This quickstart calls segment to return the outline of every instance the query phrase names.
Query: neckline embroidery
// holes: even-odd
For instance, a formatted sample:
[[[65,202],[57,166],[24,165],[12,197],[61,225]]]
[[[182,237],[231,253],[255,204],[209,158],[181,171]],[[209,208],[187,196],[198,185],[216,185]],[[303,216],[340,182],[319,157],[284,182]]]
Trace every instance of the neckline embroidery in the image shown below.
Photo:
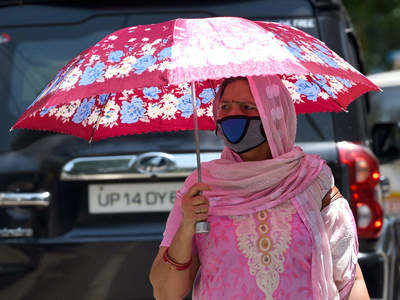
[[[250,274],[255,277],[257,285],[264,293],[267,300],[273,300],[272,296],[279,285],[280,274],[284,271],[285,253],[291,241],[291,226],[292,216],[297,212],[289,200],[276,207],[266,210],[261,211],[251,216],[245,215],[230,217],[237,226],[235,232],[239,250],[247,259]]]

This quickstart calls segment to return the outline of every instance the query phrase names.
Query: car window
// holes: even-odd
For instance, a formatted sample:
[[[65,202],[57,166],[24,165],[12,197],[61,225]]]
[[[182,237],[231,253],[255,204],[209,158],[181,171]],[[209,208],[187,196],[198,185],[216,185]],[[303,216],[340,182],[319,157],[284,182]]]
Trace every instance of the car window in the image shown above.
[[[182,13],[170,14],[130,14],[110,15],[104,14],[88,18],[81,22],[75,22],[71,24],[63,24],[11,27],[0,27],[0,34],[5,34],[10,37],[8,41],[0,43],[0,60],[2,64],[0,71],[0,95],[4,108],[1,112],[0,123],[1,127],[0,136],[1,140],[0,151],[8,150],[15,139],[21,139],[21,132],[17,131],[10,134],[8,130],[23,112],[33,101],[40,92],[69,60],[108,34],[121,28],[132,25],[161,22],[174,18],[183,17]],[[333,139],[333,129],[330,114],[326,113],[298,117],[299,123],[298,127],[297,142],[331,140]],[[202,134],[203,141],[210,145],[215,145],[215,150],[221,149],[221,144],[212,132]],[[28,132],[22,134],[27,141],[39,138],[46,134]],[[184,17],[208,17],[207,13],[190,13],[186,12]],[[175,139],[180,139],[178,134]],[[19,142],[14,144],[23,145]],[[30,139],[26,137],[31,135]]]
[[[369,117],[373,123],[400,122],[400,86],[388,86],[382,88],[383,92],[371,92],[371,112]]]

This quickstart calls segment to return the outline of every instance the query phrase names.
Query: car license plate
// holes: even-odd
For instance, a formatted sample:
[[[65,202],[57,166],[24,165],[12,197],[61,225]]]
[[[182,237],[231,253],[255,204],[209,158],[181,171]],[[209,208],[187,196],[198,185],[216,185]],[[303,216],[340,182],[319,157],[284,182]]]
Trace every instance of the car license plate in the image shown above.
[[[162,183],[143,183],[121,184],[90,184],[88,187],[89,212],[93,214],[119,213],[138,212],[167,212],[171,210],[174,204],[177,190],[182,186],[183,182],[164,182]]]

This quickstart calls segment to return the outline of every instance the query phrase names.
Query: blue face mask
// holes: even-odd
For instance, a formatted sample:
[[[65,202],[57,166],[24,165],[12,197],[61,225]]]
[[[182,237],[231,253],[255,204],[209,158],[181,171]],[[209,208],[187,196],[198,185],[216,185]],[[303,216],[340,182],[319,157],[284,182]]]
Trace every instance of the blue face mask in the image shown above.
[[[249,151],[267,141],[260,117],[251,117],[245,116],[239,115],[241,116],[231,116],[223,118],[217,121],[217,125],[216,134],[224,140],[224,144],[235,152],[241,154]]]

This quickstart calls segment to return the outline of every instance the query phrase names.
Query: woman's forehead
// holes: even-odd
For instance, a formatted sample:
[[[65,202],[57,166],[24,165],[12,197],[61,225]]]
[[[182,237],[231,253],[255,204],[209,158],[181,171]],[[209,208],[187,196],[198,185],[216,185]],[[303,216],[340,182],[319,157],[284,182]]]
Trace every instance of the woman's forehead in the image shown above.
[[[250,89],[250,87],[247,81],[245,80],[236,80],[236,81],[229,83],[225,88],[222,95],[221,100],[221,101],[228,100],[226,101],[241,100],[246,100],[244,101],[254,102],[254,99]]]

